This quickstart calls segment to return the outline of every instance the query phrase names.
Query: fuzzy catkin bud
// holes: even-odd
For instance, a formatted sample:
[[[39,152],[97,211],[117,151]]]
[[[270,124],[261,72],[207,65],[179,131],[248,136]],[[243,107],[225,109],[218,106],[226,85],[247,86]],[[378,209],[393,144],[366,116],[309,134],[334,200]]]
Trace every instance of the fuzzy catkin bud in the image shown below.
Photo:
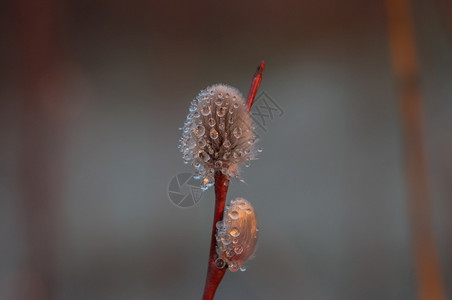
[[[248,111],[243,97],[237,89],[223,84],[216,84],[200,92],[196,98],[192,101],[187,118],[184,124],[180,147],[185,163],[190,162],[195,169],[195,177],[203,179],[202,188],[206,189],[214,184],[214,171],[220,171],[229,177],[239,177],[239,166],[245,162],[248,166],[250,161],[255,159],[256,152],[254,147],[256,140],[253,123]]]
[[[256,216],[252,205],[246,200],[242,198],[235,198],[225,210],[223,220],[216,223],[217,231],[216,235],[218,260],[216,261],[217,267],[222,268],[226,263],[230,271],[234,272],[240,269],[243,271],[247,268],[243,264],[248,260],[252,258],[256,250],[258,232]]]

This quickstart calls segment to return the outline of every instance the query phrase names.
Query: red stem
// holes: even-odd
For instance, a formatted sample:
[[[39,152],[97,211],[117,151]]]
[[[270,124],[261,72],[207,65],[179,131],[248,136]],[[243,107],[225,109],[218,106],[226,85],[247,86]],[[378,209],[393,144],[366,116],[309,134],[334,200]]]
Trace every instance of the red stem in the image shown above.
[[[248,111],[250,111],[254,101],[257,91],[262,80],[262,75],[265,69],[265,63],[263,60],[259,65],[253,77],[251,85],[247,99],[247,103]]]
[[[217,257],[216,248],[216,240],[215,236],[216,232],[216,223],[221,220],[222,220],[223,216],[225,203],[229,182],[228,177],[220,171],[215,171],[215,204],[214,217],[212,229],[210,250],[209,257],[207,276],[204,291],[203,300],[209,300],[213,299],[217,288],[221,281],[227,269],[225,268],[220,269],[216,267],[215,261]]]
[[[224,210],[229,183],[229,178],[219,171],[215,171],[215,204],[214,217],[212,229],[210,250],[207,274],[203,296],[202,300],[212,300],[219,285],[226,271],[226,267],[221,269],[217,268],[215,261],[217,257],[216,248],[216,240],[215,236],[216,232],[216,223],[223,219]],[[253,77],[247,100],[248,112],[250,110],[262,79],[262,74],[265,68],[265,63],[263,60],[259,65]]]

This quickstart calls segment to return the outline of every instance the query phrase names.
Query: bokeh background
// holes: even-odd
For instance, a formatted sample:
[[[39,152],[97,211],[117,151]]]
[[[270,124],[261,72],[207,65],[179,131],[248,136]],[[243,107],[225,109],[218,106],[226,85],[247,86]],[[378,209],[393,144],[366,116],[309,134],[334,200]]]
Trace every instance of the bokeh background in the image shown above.
[[[260,230],[259,250],[245,273],[227,273],[217,292],[217,299],[452,299],[452,3],[447,0],[407,0],[367,1],[359,0],[247,1],[41,0],[6,0],[0,4],[0,272],[0,299],[200,299],[205,279],[213,208],[213,190],[209,190],[195,207],[181,210],[169,201],[166,187],[173,176],[192,170],[183,163],[177,145],[190,100],[205,86],[220,82],[235,86],[246,95],[256,65],[263,59],[268,63],[261,86],[285,112],[270,122],[261,136],[262,155],[242,173],[247,183],[231,182],[228,199],[241,195],[255,204]]]

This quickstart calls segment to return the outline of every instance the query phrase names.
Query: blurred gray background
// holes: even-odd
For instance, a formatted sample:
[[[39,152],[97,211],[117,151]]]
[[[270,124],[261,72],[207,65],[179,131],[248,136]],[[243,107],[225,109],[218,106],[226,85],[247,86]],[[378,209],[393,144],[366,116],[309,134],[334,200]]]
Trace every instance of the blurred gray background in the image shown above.
[[[270,1],[125,1],[21,0],[2,2],[0,12],[2,44],[0,54],[0,299],[201,299],[206,272],[214,199],[212,188],[195,207],[181,210],[169,201],[166,187],[173,176],[192,170],[183,161],[177,147],[190,100],[204,87],[219,82],[235,86],[246,95],[256,66],[263,59],[268,63],[261,86],[285,112],[268,123],[259,143],[264,149],[258,160],[242,172],[247,184],[232,180],[227,200],[241,195],[254,204],[260,228],[259,251],[244,273],[227,273],[218,290],[216,299],[418,299],[407,193],[398,87],[392,68],[385,3],[381,1],[344,0]],[[446,1],[413,0],[413,15],[423,101],[423,132],[431,199],[431,219],[445,293],[452,300],[452,82],[452,5]]]

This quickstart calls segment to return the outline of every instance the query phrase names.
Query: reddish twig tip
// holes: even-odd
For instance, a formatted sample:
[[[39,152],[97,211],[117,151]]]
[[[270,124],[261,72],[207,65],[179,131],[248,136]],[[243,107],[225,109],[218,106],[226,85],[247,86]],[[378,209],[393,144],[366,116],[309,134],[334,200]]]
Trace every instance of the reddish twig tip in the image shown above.
[[[252,106],[258,89],[262,80],[262,75],[265,69],[265,61],[262,61],[257,68],[257,69],[253,77],[250,89],[248,95],[247,99],[247,103],[248,111],[250,111]]]

